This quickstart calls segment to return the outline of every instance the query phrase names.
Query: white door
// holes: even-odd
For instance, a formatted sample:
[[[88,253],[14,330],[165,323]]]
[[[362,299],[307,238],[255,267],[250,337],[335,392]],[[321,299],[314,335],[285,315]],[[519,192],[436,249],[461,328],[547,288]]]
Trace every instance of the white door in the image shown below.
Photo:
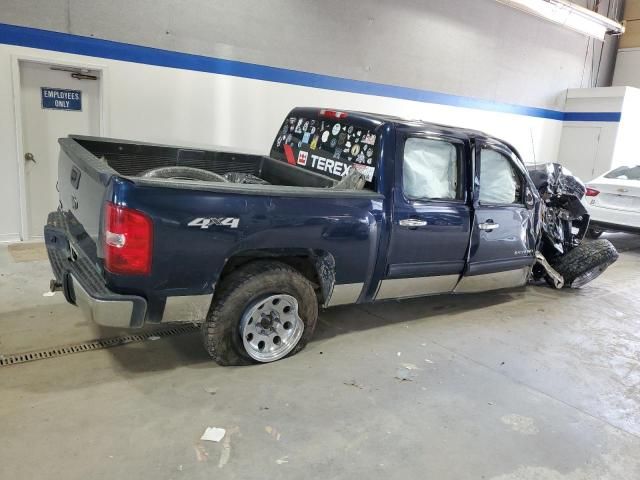
[[[72,72],[51,69],[61,67],[31,62],[20,62],[20,76],[23,146],[26,211],[26,238],[37,238],[43,236],[43,229],[48,213],[56,209],[58,205],[58,193],[56,188],[58,155],[58,138],[71,134],[92,135],[100,135],[100,121],[99,78],[95,80],[81,80],[72,77]],[[96,72],[88,72],[92,75],[97,76]]]
[[[565,126],[562,131],[558,160],[559,163],[566,167],[575,175],[585,183],[604,172],[598,170],[597,165],[597,161],[601,131],[601,127],[583,127]]]

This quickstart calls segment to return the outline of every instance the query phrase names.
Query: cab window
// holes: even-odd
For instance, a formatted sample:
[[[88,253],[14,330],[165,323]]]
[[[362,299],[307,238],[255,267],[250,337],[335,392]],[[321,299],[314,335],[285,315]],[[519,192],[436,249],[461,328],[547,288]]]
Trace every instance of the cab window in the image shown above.
[[[495,150],[487,148],[482,148],[480,158],[480,179],[479,200],[481,204],[517,204],[522,203],[522,182],[511,161],[503,154]]]
[[[448,141],[422,138],[408,138],[405,143],[403,162],[403,189],[405,197],[412,200],[456,200],[461,198],[460,179],[460,154],[458,146]]]

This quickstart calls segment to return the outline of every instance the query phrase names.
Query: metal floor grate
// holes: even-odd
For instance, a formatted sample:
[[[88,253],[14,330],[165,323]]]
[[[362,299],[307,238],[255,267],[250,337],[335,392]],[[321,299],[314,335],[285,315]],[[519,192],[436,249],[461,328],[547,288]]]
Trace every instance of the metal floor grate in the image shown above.
[[[6,366],[58,357],[76,353],[98,350],[147,340],[151,337],[164,337],[194,332],[200,329],[198,325],[190,324],[186,324],[160,330],[142,333],[102,339],[93,340],[76,344],[54,347],[36,351],[4,355],[0,354],[0,366]]]

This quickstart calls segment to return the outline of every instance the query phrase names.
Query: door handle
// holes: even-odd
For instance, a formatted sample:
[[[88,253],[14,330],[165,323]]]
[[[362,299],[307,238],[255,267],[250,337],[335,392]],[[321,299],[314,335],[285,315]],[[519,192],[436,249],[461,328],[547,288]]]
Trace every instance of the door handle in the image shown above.
[[[416,227],[426,226],[428,223],[426,220],[422,220],[414,218],[411,218],[407,219],[403,219],[399,221],[399,225],[405,227],[415,228]]]
[[[499,224],[495,223],[492,223],[494,222],[490,220],[484,223],[481,223],[478,225],[481,230],[490,231],[499,228]]]
[[[36,161],[33,154],[28,152],[24,154],[24,160],[27,161],[31,161],[35,163],[36,163]]]

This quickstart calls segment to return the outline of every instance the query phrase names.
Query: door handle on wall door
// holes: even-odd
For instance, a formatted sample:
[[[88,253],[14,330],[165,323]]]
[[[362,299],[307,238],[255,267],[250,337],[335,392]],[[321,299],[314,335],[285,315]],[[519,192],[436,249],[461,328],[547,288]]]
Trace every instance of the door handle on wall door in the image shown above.
[[[428,223],[427,221],[414,218],[410,218],[408,219],[404,219],[399,221],[399,225],[401,226],[413,228],[422,226],[426,226]]]
[[[37,163],[35,159],[33,154],[28,152],[24,154],[24,160],[27,161],[31,161],[35,163]]]
[[[493,223],[490,219],[488,222],[482,223],[479,224],[479,228],[482,230],[489,231],[499,228],[499,224],[495,223]]]

